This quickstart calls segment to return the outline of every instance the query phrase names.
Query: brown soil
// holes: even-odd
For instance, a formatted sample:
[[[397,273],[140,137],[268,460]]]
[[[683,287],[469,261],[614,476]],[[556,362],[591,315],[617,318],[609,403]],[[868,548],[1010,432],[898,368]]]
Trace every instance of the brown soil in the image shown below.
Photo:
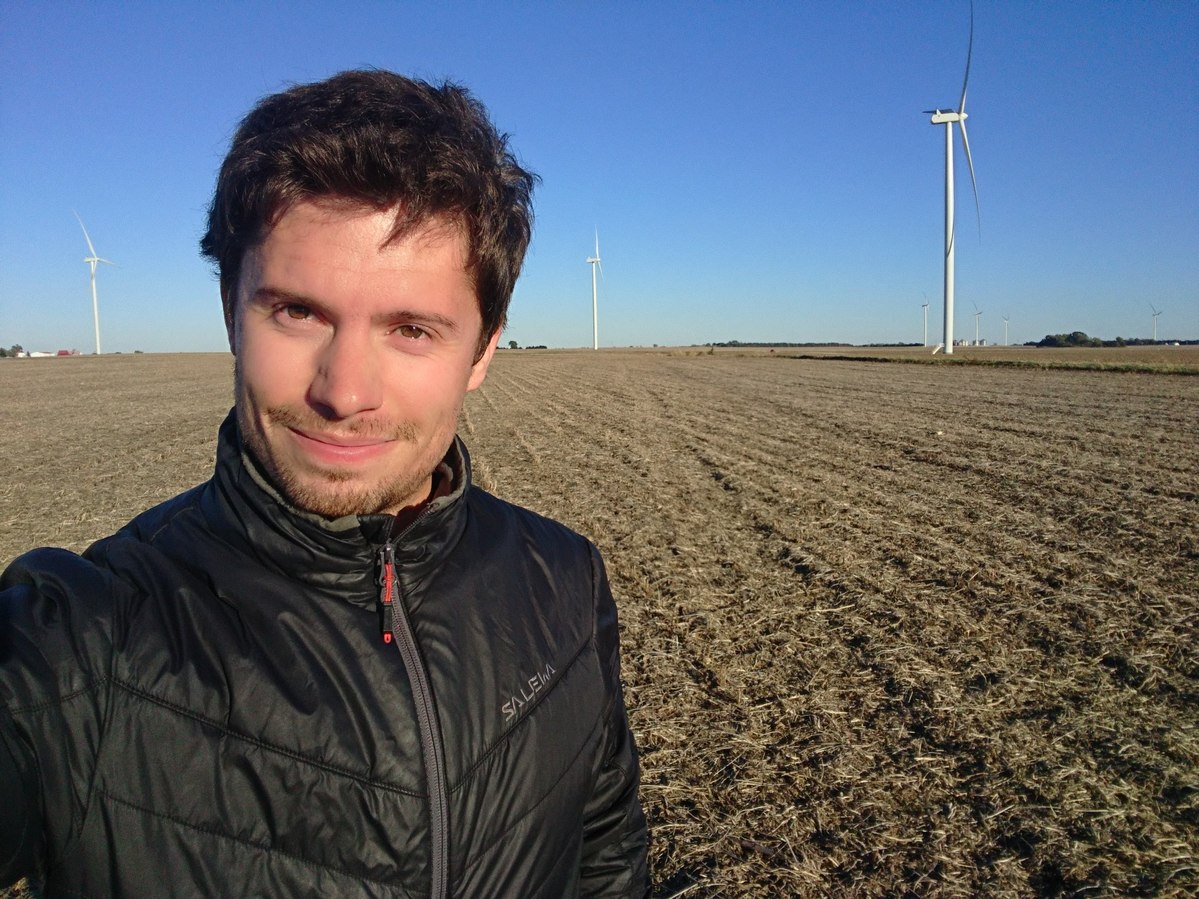
[[[622,614],[626,694],[643,757],[643,787],[659,896],[1183,896],[1199,887],[1199,378],[1168,375],[910,365],[788,358],[781,354],[500,351],[484,388],[468,400],[462,427],[482,485],[591,535],[604,553]],[[142,357],[0,362],[1,561],[42,542],[81,548],[146,506],[202,479],[210,466],[216,426],[230,399],[228,356]]]

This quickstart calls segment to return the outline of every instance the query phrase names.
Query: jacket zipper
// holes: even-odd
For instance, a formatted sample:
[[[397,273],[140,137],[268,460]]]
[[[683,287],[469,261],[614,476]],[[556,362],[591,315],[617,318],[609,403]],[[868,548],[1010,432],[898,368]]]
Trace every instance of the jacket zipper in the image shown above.
[[[384,643],[391,643],[393,637],[398,648],[413,691],[429,796],[431,836],[431,899],[445,899],[448,895],[448,853],[449,831],[448,792],[444,762],[444,746],[428,675],[421,658],[407,608],[399,599],[395,570],[395,542],[388,542],[379,549],[381,601],[384,618]]]

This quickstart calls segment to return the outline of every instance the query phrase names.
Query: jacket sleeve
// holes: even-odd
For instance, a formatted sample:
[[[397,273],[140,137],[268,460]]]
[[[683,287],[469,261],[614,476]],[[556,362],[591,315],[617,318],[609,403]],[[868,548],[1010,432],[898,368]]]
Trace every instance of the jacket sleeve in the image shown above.
[[[111,639],[106,604],[106,578],[78,556],[59,550],[38,550],[15,561],[0,579],[0,804],[0,884],[8,884],[26,875],[37,874],[68,845],[77,833],[87,806],[100,741]]]
[[[592,546],[593,592],[595,603],[595,641],[606,683],[605,728],[594,791],[585,808],[581,880],[581,895],[589,897],[641,897],[648,893],[647,854],[647,827],[638,796],[639,764],[635,741],[628,724],[620,680],[619,639],[616,609],[599,552]]]
[[[41,841],[41,816],[40,793],[38,789],[36,767],[27,748],[19,738],[7,709],[0,705],[0,809],[5,810],[0,816],[0,887],[8,886],[34,870]]]

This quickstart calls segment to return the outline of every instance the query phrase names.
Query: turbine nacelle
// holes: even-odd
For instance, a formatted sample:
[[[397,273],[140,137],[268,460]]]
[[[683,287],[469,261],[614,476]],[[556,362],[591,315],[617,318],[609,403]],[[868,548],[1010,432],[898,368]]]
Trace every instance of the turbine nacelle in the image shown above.
[[[947,124],[957,122],[964,122],[969,116],[964,112],[935,110],[928,113],[932,115],[930,122],[935,125]]]

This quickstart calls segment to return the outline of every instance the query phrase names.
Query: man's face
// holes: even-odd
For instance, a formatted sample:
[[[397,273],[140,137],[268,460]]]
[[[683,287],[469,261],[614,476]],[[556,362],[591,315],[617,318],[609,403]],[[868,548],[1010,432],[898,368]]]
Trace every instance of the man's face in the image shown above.
[[[425,224],[400,240],[385,244],[395,214],[324,201],[303,201],[288,209],[259,246],[246,252],[236,290],[229,340],[235,357],[236,407],[242,439],[290,501],[298,507],[328,517],[400,510],[426,500],[431,488],[431,474],[451,444],[464,394],[482,384],[499,335],[498,329],[477,359],[482,322],[474,287],[466,268],[466,241],[457,229],[440,220]]]

